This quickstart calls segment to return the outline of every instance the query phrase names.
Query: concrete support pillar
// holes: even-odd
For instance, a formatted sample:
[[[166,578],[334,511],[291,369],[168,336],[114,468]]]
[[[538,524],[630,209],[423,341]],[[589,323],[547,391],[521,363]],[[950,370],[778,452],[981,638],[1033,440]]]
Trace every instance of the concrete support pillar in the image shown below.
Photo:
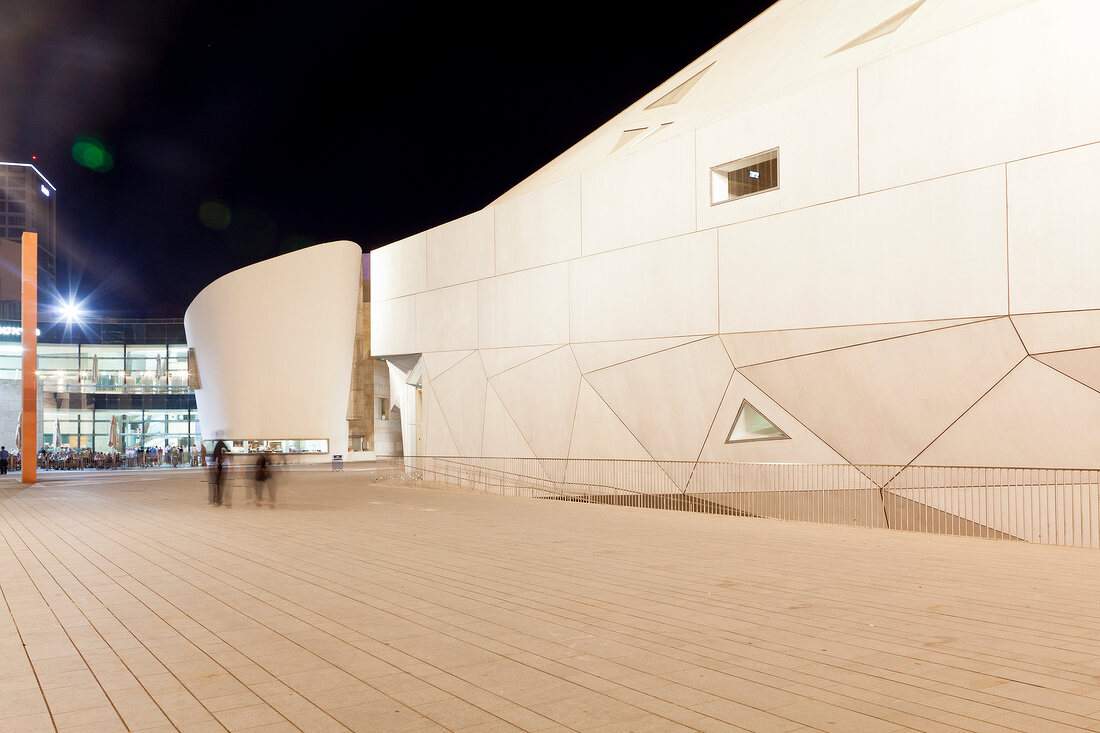
[[[37,233],[24,232],[22,236],[21,313],[22,325],[22,449],[22,482],[27,485],[36,483],[36,451],[37,439],[35,434],[38,430],[37,413],[37,259],[38,240]]]

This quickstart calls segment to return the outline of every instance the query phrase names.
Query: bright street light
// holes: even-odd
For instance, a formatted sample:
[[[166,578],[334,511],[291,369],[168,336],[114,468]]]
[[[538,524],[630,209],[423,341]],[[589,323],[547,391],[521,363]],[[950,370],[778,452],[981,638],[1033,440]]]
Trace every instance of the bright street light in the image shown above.
[[[59,307],[59,311],[62,319],[69,323],[78,322],[82,319],[83,312],[80,306],[72,299],[67,302],[63,302]]]

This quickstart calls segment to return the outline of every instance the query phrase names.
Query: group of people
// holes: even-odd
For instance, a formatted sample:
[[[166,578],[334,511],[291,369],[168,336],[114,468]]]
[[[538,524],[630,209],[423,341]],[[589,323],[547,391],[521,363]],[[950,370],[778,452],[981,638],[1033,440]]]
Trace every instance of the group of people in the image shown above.
[[[241,466],[239,476],[247,479],[248,494],[247,499],[258,507],[263,506],[267,495],[266,504],[274,510],[276,499],[276,487],[273,474],[273,457],[265,453],[258,453],[251,466]],[[231,507],[232,491],[229,483],[231,468],[229,447],[220,439],[215,445],[208,465],[209,477],[208,503],[215,506]],[[205,464],[206,453],[204,445],[200,453]]]
[[[37,457],[38,468],[59,470],[92,468],[101,469],[136,467],[144,468],[166,466],[176,467],[185,466],[197,467],[203,465],[198,447],[193,445],[189,450],[175,446],[156,448],[129,448],[123,453],[112,451],[94,451],[89,448],[74,448],[63,446],[50,449],[44,446],[39,451]],[[17,454],[11,461],[17,463]]]
[[[127,451],[128,462],[132,461],[132,465],[143,467],[152,467],[168,465],[172,467],[178,467],[182,465],[197,466],[203,465],[200,459],[200,452],[197,446],[192,445],[188,451],[177,446],[169,446],[167,450],[162,447],[157,448],[149,447],[144,449],[138,448],[132,448]]]

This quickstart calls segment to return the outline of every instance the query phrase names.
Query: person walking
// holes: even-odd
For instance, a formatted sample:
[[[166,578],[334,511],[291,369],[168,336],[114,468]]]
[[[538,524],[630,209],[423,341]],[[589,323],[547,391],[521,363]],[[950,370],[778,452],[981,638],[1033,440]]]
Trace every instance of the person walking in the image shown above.
[[[224,504],[230,507],[231,503],[229,495],[223,496],[223,490],[226,473],[228,469],[228,447],[223,440],[218,440],[213,451],[213,470],[214,474],[213,491],[213,502],[217,507]]]
[[[270,462],[270,458],[264,453],[260,453],[257,457],[254,469],[254,487],[255,503],[257,507],[263,506],[263,497],[265,486],[268,491],[268,503],[271,509],[275,509],[275,490],[274,483],[271,479]]]
[[[5,446],[0,445],[0,475],[7,474],[9,465],[10,455]]]

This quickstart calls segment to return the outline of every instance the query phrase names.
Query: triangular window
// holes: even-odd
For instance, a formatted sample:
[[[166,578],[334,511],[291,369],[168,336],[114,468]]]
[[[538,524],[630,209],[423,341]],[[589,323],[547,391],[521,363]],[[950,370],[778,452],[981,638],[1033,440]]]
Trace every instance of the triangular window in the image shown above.
[[[705,73],[712,67],[714,62],[698,72],[694,75],[660,98],[646,107],[645,109],[648,110],[675,104],[682,100]]]
[[[896,30],[924,4],[925,0],[917,0],[919,1],[872,28],[835,51],[828,55],[833,55],[878,38],[891,34]]]
[[[768,440],[790,439],[787,435],[746,400],[743,400],[737,414],[730,432],[725,442],[733,443]]]
[[[623,132],[612,151],[610,152],[614,152],[637,139],[639,135],[646,132],[647,127],[641,127],[627,130]]]

